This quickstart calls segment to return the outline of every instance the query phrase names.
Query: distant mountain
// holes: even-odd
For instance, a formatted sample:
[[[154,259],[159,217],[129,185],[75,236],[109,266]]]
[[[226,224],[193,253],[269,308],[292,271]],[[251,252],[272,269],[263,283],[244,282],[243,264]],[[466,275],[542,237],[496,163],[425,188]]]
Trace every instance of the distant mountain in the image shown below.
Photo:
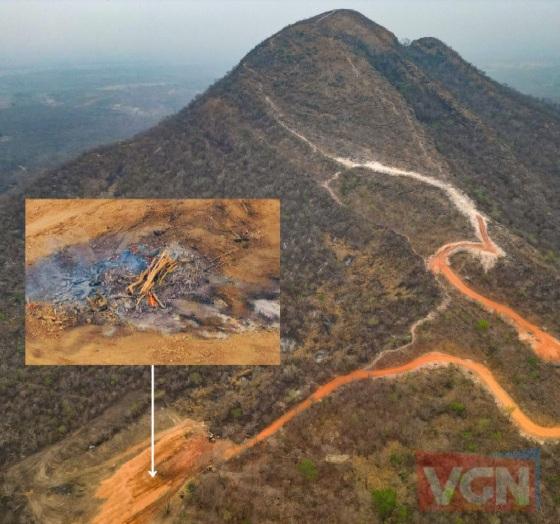
[[[512,61],[500,62],[490,61],[485,63],[481,66],[491,77],[520,91],[549,101],[556,105],[560,104],[560,64],[556,61],[532,62],[522,62]]]
[[[283,366],[276,368],[233,369],[229,368],[169,368],[161,371],[161,386],[170,404],[183,396],[182,410],[209,423],[214,434],[240,440],[255,433],[332,376],[365,366],[383,351],[399,348],[411,340],[410,328],[450,295],[452,306],[429,325],[422,350],[460,345],[473,350],[481,360],[493,359],[497,372],[515,387],[521,403],[552,419],[560,419],[560,374],[551,365],[538,371],[548,379],[526,387],[515,372],[529,367],[530,352],[503,322],[492,316],[492,331],[475,328],[482,313],[478,306],[442,290],[424,262],[443,243],[474,237],[469,223],[437,188],[398,177],[373,176],[336,158],[372,162],[428,175],[466,193],[491,220],[490,230],[508,254],[488,274],[463,254],[458,259],[459,270],[480,282],[480,288],[527,312],[558,334],[560,262],[560,113],[553,107],[494,82],[437,39],[424,37],[405,46],[389,31],[351,10],[337,10],[291,25],[258,45],[227,75],[180,112],[130,140],[93,150],[35,181],[25,194],[36,197],[159,197],[164,198],[237,197],[282,198],[282,314]],[[8,394],[0,431],[4,462],[11,462],[61,438],[99,414],[129,391],[145,388],[145,372],[135,368],[111,369],[111,387],[98,387],[107,381],[107,369],[22,369],[22,336],[21,203],[6,205],[3,215],[6,226],[3,281],[6,287],[3,372],[9,377],[1,390]],[[72,417],[65,415],[65,399],[77,389],[81,392]],[[405,401],[394,418],[404,425],[408,419]],[[437,391],[452,387],[442,377]],[[541,404],[534,399],[541,394],[549,400]],[[431,421],[432,412],[418,416]],[[38,398],[37,390],[50,392]]]
[[[40,70],[6,71],[0,74],[0,192],[24,185],[39,171],[46,171],[96,146],[127,138],[154,125],[164,117],[179,110],[199,92],[210,84],[213,77],[210,71],[192,67],[148,67],[123,64],[118,67],[114,66],[81,67]]]

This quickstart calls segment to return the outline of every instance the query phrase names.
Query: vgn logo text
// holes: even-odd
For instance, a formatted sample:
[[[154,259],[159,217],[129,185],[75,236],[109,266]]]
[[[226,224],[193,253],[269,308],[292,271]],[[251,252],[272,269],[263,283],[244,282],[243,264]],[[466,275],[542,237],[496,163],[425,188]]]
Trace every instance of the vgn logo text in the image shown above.
[[[521,511],[534,512],[540,507],[540,449],[535,449],[496,454],[489,456],[454,453],[431,453],[419,451],[416,454],[416,468],[419,508],[424,511],[481,511],[498,512]]]

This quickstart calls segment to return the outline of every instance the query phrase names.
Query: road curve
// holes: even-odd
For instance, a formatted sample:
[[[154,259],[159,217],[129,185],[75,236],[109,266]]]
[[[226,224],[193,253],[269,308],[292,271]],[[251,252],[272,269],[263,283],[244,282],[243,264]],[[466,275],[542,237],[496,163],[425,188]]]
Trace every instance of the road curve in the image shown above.
[[[430,352],[402,365],[383,369],[359,369],[345,375],[338,376],[317,389],[311,396],[296,405],[253,437],[238,445],[225,441],[212,443],[201,433],[187,436],[182,423],[159,435],[156,447],[160,472],[153,480],[149,475],[149,442],[144,450],[125,463],[99,485],[95,496],[104,499],[93,524],[116,522],[124,524],[145,524],[162,509],[171,496],[189,479],[209,464],[231,459],[274,435],[294,418],[343,386],[365,379],[393,378],[430,367],[456,366],[484,386],[522,434],[537,441],[560,440],[560,426],[541,426],[530,419],[495,378],[489,368],[478,362],[443,353]],[[472,200],[448,183],[422,174],[390,167],[374,162],[363,164],[330,155],[277,117],[277,122],[288,131],[303,141],[315,151],[335,161],[346,168],[363,167],[382,174],[413,178],[441,189],[472,224],[480,242],[460,241],[442,246],[428,261],[429,270],[442,276],[463,295],[477,302],[488,311],[496,312],[516,328],[521,338],[530,342],[534,351],[544,360],[560,362],[560,341],[548,334],[507,306],[495,302],[467,286],[450,266],[450,256],[460,251],[467,251],[491,262],[504,253],[489,238],[485,219],[477,210]],[[322,184],[337,204],[343,204],[327,182]],[[280,113],[271,100],[267,99],[275,114]]]
[[[488,236],[486,218],[478,211],[474,202],[471,198],[448,182],[431,176],[382,164],[376,161],[358,162],[351,159],[330,154],[289,125],[281,118],[278,106],[271,101],[270,97],[265,98],[274,113],[278,123],[291,134],[306,144],[314,151],[348,169],[360,168],[369,170],[373,173],[390,176],[410,178],[439,189],[444,192],[459,212],[468,219],[481,242],[461,241],[444,245],[427,262],[432,271],[445,277],[447,281],[465,296],[477,302],[488,311],[498,314],[517,329],[520,339],[529,342],[535,353],[544,360],[560,364],[560,341],[527,320],[510,307],[496,302],[482,295],[466,285],[450,266],[449,259],[451,255],[460,251],[468,251],[479,256],[483,262],[487,262],[486,268],[491,266],[497,258],[505,254]],[[339,206],[343,204],[329,184],[341,175],[338,171],[330,180],[321,184]]]
[[[512,420],[524,435],[537,440],[560,439],[560,426],[551,427],[538,425],[525,415],[509,394],[503,389],[487,367],[470,359],[465,359],[452,355],[436,352],[429,352],[401,366],[370,370],[360,369],[345,375],[339,376],[317,389],[312,395],[292,408],[255,436],[240,445],[226,450],[226,458],[230,458],[238,454],[273,435],[295,417],[344,385],[361,380],[370,379],[395,377],[429,367],[437,367],[454,365],[466,371],[473,373],[476,377],[494,397],[498,405],[510,414]]]
[[[489,237],[485,219],[478,214],[479,235],[483,242],[456,242],[442,246],[428,262],[429,268],[436,274],[440,274],[463,295],[480,304],[483,308],[492,313],[496,313],[509,323],[516,329],[521,340],[527,341],[538,356],[545,361],[560,363],[560,341],[527,320],[509,306],[496,302],[469,287],[451,267],[449,259],[455,253],[462,251],[468,251],[480,254],[498,255],[498,249]]]
[[[147,473],[150,467],[149,445],[140,453],[121,466],[113,475],[102,482],[96,493],[96,498],[105,499],[92,523],[99,524],[114,522],[121,524],[145,524],[164,507],[167,500],[189,479],[212,463],[219,463],[233,458],[274,435],[294,418],[340,388],[348,384],[367,379],[393,378],[427,368],[454,365],[470,374],[489,391],[497,403],[510,417],[512,421],[525,436],[540,441],[560,439],[560,426],[542,426],[532,421],[498,382],[487,367],[475,361],[437,352],[430,352],[402,365],[390,368],[369,370],[359,369],[348,374],[336,377],[316,390],[312,395],[292,408],[256,435],[239,445],[226,441],[211,442],[201,433],[185,436],[185,428],[182,423],[158,436],[156,450],[159,474],[153,480]]]

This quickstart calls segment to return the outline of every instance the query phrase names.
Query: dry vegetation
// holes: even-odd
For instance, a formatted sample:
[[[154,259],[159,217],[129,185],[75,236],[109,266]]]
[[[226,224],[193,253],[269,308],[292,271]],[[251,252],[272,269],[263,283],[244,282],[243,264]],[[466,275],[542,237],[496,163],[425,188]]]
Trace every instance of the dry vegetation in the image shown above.
[[[486,393],[472,386],[472,382],[455,370],[438,370],[411,375],[397,380],[368,381],[350,386],[317,404],[306,415],[293,421],[290,428],[236,459],[187,483],[181,493],[182,509],[174,522],[237,523],[283,522],[329,522],[444,523],[453,522],[469,524],[480,523],[555,522],[560,516],[558,508],[558,469],[560,465],[557,445],[543,450],[543,511],[537,515],[490,515],[477,512],[455,515],[418,512],[416,501],[415,450],[487,453],[532,447],[533,443],[522,439]],[[395,504],[383,512],[374,494],[389,490],[396,494]]]
[[[474,237],[472,228],[464,216],[460,214],[442,191],[413,180],[375,174],[365,169],[353,169],[342,173],[334,187],[341,196],[343,203],[352,207],[368,222],[379,224],[405,235],[411,245],[422,257],[426,258],[434,254],[442,245],[459,240],[468,240]]]
[[[517,232],[524,268],[520,280],[532,300],[525,305],[510,279],[519,274],[499,266],[479,282],[489,295],[529,310],[539,302],[536,314],[556,330],[556,294],[547,285],[559,277],[558,265],[538,261],[557,258],[559,248],[558,147],[559,114],[543,104],[501,87],[474,70],[438,41],[422,39],[405,48],[388,32],[353,12],[341,11],[320,21],[298,23],[258,46],[227,76],[182,112],[132,140],[88,153],[28,188],[28,194],[44,196],[215,197],[282,198],[282,309],[283,365],[279,368],[174,368],[162,370],[158,385],[162,398],[184,416],[207,421],[213,434],[239,441],[261,429],[332,376],[366,364],[382,349],[394,348],[407,341],[411,324],[426,315],[443,298],[420,256],[449,239],[462,240],[469,237],[462,220],[432,190],[414,188],[409,180],[359,180],[360,171],[343,174],[336,187],[348,206],[338,207],[319,182],[329,179],[339,168],[277,124],[263,95],[269,93],[290,124],[333,153],[369,157],[394,165],[450,177],[473,197],[486,213]],[[456,373],[443,370],[433,374],[412,375],[402,381],[366,383],[350,387],[293,422],[279,436],[218,471],[208,473],[183,490],[185,515],[202,522],[322,521],[359,522],[378,519],[371,490],[396,489],[398,508],[387,521],[438,522],[415,511],[410,455],[415,448],[486,452],[528,446],[484,392]],[[0,334],[5,347],[0,388],[5,405],[0,430],[3,463],[11,463],[66,436],[75,428],[82,427],[131,390],[146,391],[146,373],[139,368],[97,369],[30,369],[22,367],[22,207],[18,199],[1,212],[7,230],[3,237],[4,328]],[[485,314],[477,306],[454,297],[451,307],[422,329],[420,351],[441,348],[485,361],[525,410],[542,423],[558,420],[558,369],[537,361],[509,327]],[[545,522],[558,522],[558,448],[545,448]],[[21,514],[17,486],[3,501],[15,515]],[[350,458],[339,465],[325,462],[325,454],[349,454]],[[486,514],[458,517],[457,522],[486,522]],[[119,430],[119,422],[102,420],[107,436]],[[515,514],[502,522],[537,522]],[[449,406],[461,402],[468,416],[461,416]]]
[[[454,260],[454,264],[462,275],[470,281],[473,286],[485,295],[494,297],[498,301],[509,304],[537,324],[544,326],[552,334],[560,338],[560,316],[558,312],[560,308],[560,263],[550,255],[540,253],[519,239],[499,231],[496,238],[508,253],[507,257],[499,261],[492,272],[484,272],[478,263],[470,258],[458,255]],[[515,281],[514,287],[510,284]]]

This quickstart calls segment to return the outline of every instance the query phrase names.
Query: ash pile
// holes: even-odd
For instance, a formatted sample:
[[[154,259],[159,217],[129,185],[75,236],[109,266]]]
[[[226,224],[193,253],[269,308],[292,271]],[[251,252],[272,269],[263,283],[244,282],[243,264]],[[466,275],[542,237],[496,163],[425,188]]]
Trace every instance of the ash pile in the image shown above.
[[[139,243],[130,245],[116,254],[105,248],[95,249],[88,246],[70,246],[37,263],[28,270],[26,282],[26,295],[28,302],[50,303],[58,319],[65,327],[86,324],[130,324],[147,329],[153,327],[162,330],[178,331],[186,323],[172,313],[174,301],[193,294],[203,296],[206,288],[212,284],[208,274],[211,264],[194,251],[183,247],[176,243],[160,246]]]
[[[253,297],[247,318],[234,318],[230,316],[230,306],[219,293],[222,286],[244,286],[218,273],[221,260],[208,260],[193,249],[184,247],[175,242],[164,244],[134,243],[120,249],[110,242],[102,242],[97,246],[84,245],[70,246],[38,262],[29,268],[26,275],[26,297],[29,305],[48,304],[50,316],[54,315],[57,325],[63,328],[88,324],[104,326],[109,337],[121,326],[130,326],[142,330],[156,330],[170,333],[187,332],[206,338],[224,338],[228,333],[241,331],[275,323],[279,320],[279,312],[270,307],[269,301]],[[273,301],[277,305],[278,294],[274,293]]]

